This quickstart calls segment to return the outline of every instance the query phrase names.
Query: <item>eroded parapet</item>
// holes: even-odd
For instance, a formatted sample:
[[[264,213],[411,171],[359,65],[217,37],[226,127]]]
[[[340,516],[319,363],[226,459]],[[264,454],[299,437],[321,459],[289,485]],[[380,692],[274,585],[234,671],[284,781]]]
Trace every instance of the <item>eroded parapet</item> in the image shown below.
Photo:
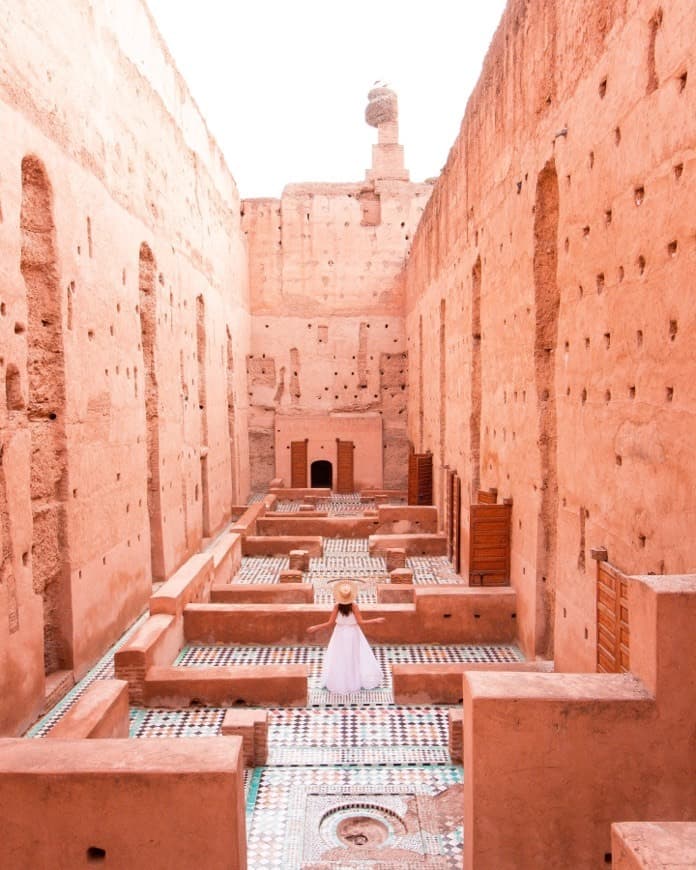
[[[202,867],[212,870],[242,870],[246,865],[245,810],[241,737],[214,737],[206,738],[143,740],[0,740],[0,817],[3,821],[0,843],[0,867],[43,867],[68,870],[95,862],[136,870],[164,867],[179,870]]]
[[[612,824],[612,870],[664,870],[696,867],[696,822],[625,822]]]
[[[129,712],[128,683],[124,680],[95,680],[51,729],[45,737],[61,739],[86,739],[127,738],[129,734]]]
[[[687,820],[696,816],[696,755],[693,748],[693,712],[696,707],[696,646],[693,641],[693,628],[696,623],[696,576],[668,577],[628,577],[628,606],[631,622],[631,674],[527,674],[467,672],[464,676],[463,761],[467,774],[465,786],[465,868],[537,867],[558,866],[559,854],[567,867],[600,867],[611,850],[611,822],[627,818]]]

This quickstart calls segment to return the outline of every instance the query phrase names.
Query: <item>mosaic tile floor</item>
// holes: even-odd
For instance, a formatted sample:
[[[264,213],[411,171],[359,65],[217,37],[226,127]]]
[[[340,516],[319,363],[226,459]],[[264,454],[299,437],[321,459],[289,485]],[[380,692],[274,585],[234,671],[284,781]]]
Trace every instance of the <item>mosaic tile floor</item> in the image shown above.
[[[315,866],[361,870],[379,861],[379,851],[348,849],[340,828],[358,813],[386,831],[384,845],[401,857],[380,866],[399,866],[399,870],[461,867],[463,829],[460,809],[463,768],[452,764],[448,752],[448,708],[443,706],[404,706],[394,704],[391,683],[392,663],[511,662],[523,658],[515,645],[374,645],[384,678],[378,688],[349,695],[332,695],[318,684],[323,652],[322,647],[190,645],[183,648],[175,664],[192,667],[244,664],[307,664],[310,671],[307,708],[269,708],[268,764],[245,773],[245,784],[249,870],[295,870]],[[315,585],[316,602],[328,605],[332,600],[328,580],[345,575],[363,579],[358,601],[375,602],[375,584],[387,576],[383,559],[370,558],[366,540],[324,539],[324,557],[312,560],[304,578]],[[219,734],[225,710],[220,708],[153,709],[131,709],[130,737],[141,739],[205,737]],[[138,622],[61,702],[28,732],[29,737],[42,737],[94,680],[113,677],[113,653],[138,626]],[[252,584],[275,583],[288,558],[246,557],[234,582]],[[417,584],[462,582],[444,557],[420,557],[407,560]],[[328,509],[339,513],[364,508],[355,497],[326,500]]]

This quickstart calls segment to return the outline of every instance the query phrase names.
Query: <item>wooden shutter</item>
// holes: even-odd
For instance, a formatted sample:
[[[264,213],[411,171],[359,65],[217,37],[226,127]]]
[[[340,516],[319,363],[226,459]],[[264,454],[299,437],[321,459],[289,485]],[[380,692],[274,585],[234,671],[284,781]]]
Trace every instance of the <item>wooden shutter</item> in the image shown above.
[[[453,538],[454,534],[453,523],[453,496],[454,478],[455,474],[452,470],[447,470],[446,475],[445,496],[446,500],[445,521],[445,527],[447,538],[447,556],[450,561],[453,561]]]
[[[471,586],[495,586],[509,584],[510,557],[511,505],[481,504],[472,504],[470,509],[469,582]]]
[[[491,489],[487,491],[479,490],[477,497],[477,503],[482,504],[491,504],[495,505],[497,502],[497,489]]]
[[[340,494],[348,494],[354,492],[354,442],[336,439],[337,447],[337,472],[336,491]]]
[[[418,476],[418,505],[432,505],[433,499],[432,495],[433,491],[432,455],[429,453],[419,455],[417,460]]]
[[[598,561],[597,566],[597,671],[611,673],[625,672],[629,670],[629,634],[628,585],[626,576],[605,561]]]
[[[291,442],[291,488],[303,488],[307,487],[307,440]]]

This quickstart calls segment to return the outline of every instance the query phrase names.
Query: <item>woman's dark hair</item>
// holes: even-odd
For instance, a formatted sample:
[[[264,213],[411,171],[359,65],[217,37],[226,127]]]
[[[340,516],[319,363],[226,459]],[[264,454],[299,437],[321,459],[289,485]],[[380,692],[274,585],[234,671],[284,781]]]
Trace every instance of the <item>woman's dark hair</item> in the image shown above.
[[[338,603],[338,610],[342,615],[346,616],[352,612],[352,603],[342,604],[344,603]]]

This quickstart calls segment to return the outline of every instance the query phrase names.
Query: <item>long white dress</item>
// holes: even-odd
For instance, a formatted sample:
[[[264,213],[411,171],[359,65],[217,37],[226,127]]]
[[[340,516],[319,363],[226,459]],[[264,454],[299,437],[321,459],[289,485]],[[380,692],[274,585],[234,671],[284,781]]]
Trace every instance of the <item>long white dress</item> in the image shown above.
[[[334,629],[325,653],[321,675],[321,685],[333,693],[342,694],[356,692],[362,689],[374,689],[382,682],[381,668],[352,612],[345,616],[339,612]]]

